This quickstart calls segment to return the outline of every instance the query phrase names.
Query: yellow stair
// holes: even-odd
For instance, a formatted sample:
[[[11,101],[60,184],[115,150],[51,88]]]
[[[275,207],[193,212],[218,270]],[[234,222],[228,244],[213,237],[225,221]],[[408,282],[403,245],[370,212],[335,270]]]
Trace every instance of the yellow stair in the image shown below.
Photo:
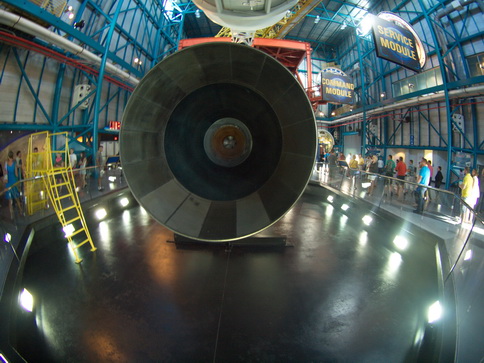
[[[80,203],[76,188],[75,178],[69,160],[69,156],[68,137],[67,132],[51,134],[47,132],[32,134],[29,141],[29,153],[27,159],[28,168],[32,176],[43,176],[41,179],[48,196],[50,203],[54,209],[62,226],[70,246],[74,254],[76,263],[80,263],[83,260],[78,257],[77,249],[88,242],[91,246],[91,252],[96,250],[89,232]],[[52,150],[51,146],[57,138],[65,142],[65,147],[59,150]],[[53,160],[55,160],[56,154],[60,154],[63,161],[63,166],[54,165]],[[44,140],[42,152],[34,152],[33,147],[39,144],[39,140]],[[29,200],[33,198],[31,196],[28,200],[29,211],[36,209],[37,201],[32,201],[32,207],[30,210]],[[33,185],[36,185],[37,181],[35,179]],[[39,154],[42,158],[39,162]]]

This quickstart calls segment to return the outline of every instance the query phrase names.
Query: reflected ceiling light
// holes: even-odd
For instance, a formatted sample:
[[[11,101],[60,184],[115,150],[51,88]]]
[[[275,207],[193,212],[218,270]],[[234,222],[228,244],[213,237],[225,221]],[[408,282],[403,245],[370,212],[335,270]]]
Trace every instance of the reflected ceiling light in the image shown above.
[[[72,234],[75,230],[75,227],[71,224],[68,225],[64,227],[63,226],[63,230],[65,234],[65,236],[66,238],[72,235]]]
[[[349,209],[349,206],[347,204],[343,204],[341,207],[342,210],[345,211]]]
[[[129,199],[125,197],[121,199],[120,202],[120,203],[122,207],[126,207],[129,203]]]
[[[21,293],[20,296],[20,305],[26,310],[30,312],[34,311],[33,310],[33,303],[34,305],[33,297],[28,290],[24,288]]]
[[[440,319],[442,315],[442,306],[441,306],[439,301],[437,301],[431,305],[428,310],[428,323],[432,324]]]
[[[103,208],[98,209],[95,213],[96,217],[100,220],[106,217],[107,215],[107,213],[105,209]]]
[[[365,224],[369,226],[371,223],[373,219],[372,218],[370,215],[365,215],[362,219],[362,220]]]
[[[408,241],[406,238],[399,235],[398,235],[394,238],[393,242],[397,248],[401,250],[405,250],[408,246]]]
[[[362,231],[360,234],[359,241],[361,245],[366,245],[368,239],[368,235],[367,231]]]
[[[320,16],[318,15],[317,15],[314,21],[315,24],[318,24],[320,20]]]
[[[327,205],[325,212],[325,216],[330,217],[332,215],[334,208],[332,205]]]
[[[467,261],[472,259],[472,254],[473,254],[472,250],[468,250],[465,255],[464,260]]]
[[[368,35],[372,28],[374,20],[374,15],[368,13],[362,20],[360,23],[358,29],[357,27],[357,32],[360,36],[364,36]]]
[[[327,201],[331,203],[332,203],[334,199],[335,198],[331,195],[327,197]]]
[[[116,180],[116,176],[109,176],[108,179],[110,182],[115,182]]]
[[[361,184],[363,189],[366,189],[370,187],[371,186],[371,182],[364,182],[362,183]]]

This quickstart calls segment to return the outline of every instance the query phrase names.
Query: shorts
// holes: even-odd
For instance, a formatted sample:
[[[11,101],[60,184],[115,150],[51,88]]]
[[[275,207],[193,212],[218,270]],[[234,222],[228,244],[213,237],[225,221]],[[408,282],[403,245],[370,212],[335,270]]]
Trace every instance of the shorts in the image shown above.
[[[398,184],[403,186],[405,184],[404,182],[405,178],[404,174],[403,176],[397,175],[397,179],[399,179],[398,183],[397,181]]]

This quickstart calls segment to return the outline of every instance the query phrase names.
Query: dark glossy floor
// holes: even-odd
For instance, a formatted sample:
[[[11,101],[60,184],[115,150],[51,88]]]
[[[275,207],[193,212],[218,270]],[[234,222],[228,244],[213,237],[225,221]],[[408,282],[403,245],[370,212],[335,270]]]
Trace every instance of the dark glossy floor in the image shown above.
[[[439,298],[435,252],[435,237],[384,212],[372,213],[370,205],[363,202],[348,202],[336,196],[332,206],[326,199],[328,192],[321,187],[309,186],[302,198],[290,212],[263,235],[287,237],[287,247],[272,247],[216,245],[176,245],[167,241],[173,240],[173,234],[155,222],[139,207],[130,208],[114,218],[91,225],[91,233],[99,251],[93,253],[87,248],[80,251],[84,260],[81,265],[75,264],[57,224],[36,232],[33,244],[46,247],[32,249],[24,270],[23,285],[33,293],[36,303],[34,313],[20,313],[11,329],[11,341],[28,362],[363,362],[393,362],[416,361],[423,334],[428,306]],[[406,249],[393,243],[398,234],[409,240]],[[373,220],[369,227],[361,219],[371,213]],[[340,205],[347,202],[351,208],[343,212]]]

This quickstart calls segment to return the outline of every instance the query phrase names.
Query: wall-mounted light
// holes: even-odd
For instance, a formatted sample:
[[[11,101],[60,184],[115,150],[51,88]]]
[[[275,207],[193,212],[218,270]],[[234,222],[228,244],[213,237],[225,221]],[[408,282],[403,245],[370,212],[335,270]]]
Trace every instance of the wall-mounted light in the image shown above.
[[[80,20],[80,21],[74,23],[73,26],[75,29],[80,30],[85,26],[85,22],[84,20]]]
[[[332,111],[331,114],[331,116],[335,116],[335,111]]]
[[[413,83],[409,83],[408,86],[408,87],[412,89],[413,87],[414,89],[414,84]]]
[[[315,24],[318,24],[320,20],[320,16],[318,15],[317,15],[314,21]]]
[[[366,36],[371,30],[373,25],[374,19],[374,15],[368,13],[361,21],[357,30],[357,31],[360,36]]]

